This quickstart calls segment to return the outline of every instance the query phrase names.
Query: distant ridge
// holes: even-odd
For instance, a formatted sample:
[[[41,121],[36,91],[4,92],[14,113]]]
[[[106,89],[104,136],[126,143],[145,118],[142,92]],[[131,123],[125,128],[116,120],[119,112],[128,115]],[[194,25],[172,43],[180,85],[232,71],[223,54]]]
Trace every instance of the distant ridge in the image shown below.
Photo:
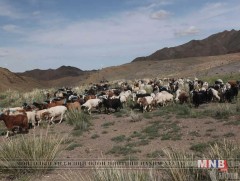
[[[11,89],[14,90],[29,90],[33,88],[39,88],[44,86],[38,81],[33,80],[35,79],[20,76],[15,73],[12,72],[5,68],[0,67],[0,83],[1,81],[0,87],[0,91]]]
[[[44,70],[36,69],[28,71],[21,73],[17,73],[17,75],[28,77],[31,77],[38,80],[46,81],[58,79],[66,77],[75,77],[80,76],[86,73],[82,70],[78,68],[70,66],[62,66],[56,69],[50,69]]]
[[[139,61],[160,60],[177,59],[181,58],[194,57],[199,57],[208,56],[221,55],[240,52],[240,31],[232,30],[230,31],[225,31],[215,34],[212,35],[205,39],[201,40],[192,40],[189,42],[179,46],[161,49],[150,55],[145,57],[139,57],[134,59],[133,62]]]

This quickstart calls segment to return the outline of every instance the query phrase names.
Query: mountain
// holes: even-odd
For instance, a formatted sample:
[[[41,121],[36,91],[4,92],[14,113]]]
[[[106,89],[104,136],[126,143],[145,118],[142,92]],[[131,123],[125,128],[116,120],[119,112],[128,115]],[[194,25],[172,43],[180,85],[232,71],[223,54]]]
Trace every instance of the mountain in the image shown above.
[[[62,66],[56,69],[50,69],[44,70],[36,69],[28,71],[21,73],[15,73],[19,76],[22,77],[22,76],[26,77],[30,77],[38,81],[43,85],[46,87],[53,87],[72,86],[76,86],[82,84],[84,84],[86,79],[93,73],[97,71],[96,70],[86,71],[84,71],[78,68],[70,66]]]
[[[240,31],[232,30],[230,31],[223,31],[223,32],[212,35],[205,39],[201,40],[193,40],[189,42],[179,46],[161,49],[150,55],[145,57],[139,57],[133,60],[133,62],[139,61],[160,60],[178,59],[182,58],[193,57],[199,57],[208,56],[221,55],[240,52]]]
[[[75,67],[69,66],[62,66],[56,69],[52,69],[44,70],[36,69],[28,71],[21,73],[17,73],[17,75],[22,76],[31,77],[37,80],[47,81],[52,80],[54,80],[66,77],[75,77],[80,76],[86,73],[87,72],[83,71],[82,70]]]
[[[0,66],[0,80],[1,84],[0,85],[0,91],[11,89],[14,90],[30,90],[30,89],[43,87],[43,86],[40,82],[35,80],[31,78],[26,77],[17,75],[16,73],[12,73],[12,72],[5,68],[1,68]]]

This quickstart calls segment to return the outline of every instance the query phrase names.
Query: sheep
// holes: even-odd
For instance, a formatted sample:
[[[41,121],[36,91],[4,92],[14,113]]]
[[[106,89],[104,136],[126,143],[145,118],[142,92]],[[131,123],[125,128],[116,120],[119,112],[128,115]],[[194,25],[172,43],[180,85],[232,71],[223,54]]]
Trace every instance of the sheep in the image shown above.
[[[56,107],[52,107],[48,109],[47,108],[47,112],[51,114],[49,114],[50,118],[51,116],[50,123],[54,124],[53,119],[58,117],[61,116],[59,123],[60,124],[62,122],[63,118],[64,117],[67,110],[68,109],[64,106],[54,106]]]
[[[179,88],[176,92],[176,96],[175,100],[176,102],[179,101],[179,96],[181,92],[181,90]]]
[[[48,118],[50,114],[48,111],[48,109],[44,109],[42,110],[38,110],[36,113],[36,120],[38,124],[36,125],[39,126],[39,123],[44,119],[48,119]]]
[[[220,98],[218,94],[218,91],[212,88],[208,89],[211,90],[214,98],[216,98],[219,102],[220,100]]]
[[[131,94],[131,90],[126,90],[128,91],[122,91],[119,96],[125,96],[127,99]]]
[[[29,124],[30,122],[35,130],[35,126],[37,122],[36,119],[36,111],[28,111],[25,113],[27,114],[28,122]]]
[[[147,111],[151,111],[153,101],[153,97],[151,96],[147,96],[145,97],[139,98],[137,101],[137,102],[142,108],[142,112]]]
[[[101,107],[102,100],[97,98],[98,99],[90,99],[81,106],[81,108],[82,110],[86,108],[87,108],[88,113],[91,114],[91,109],[94,108],[100,108]],[[101,111],[100,109],[98,110]]]
[[[147,93],[145,89],[141,89],[137,91],[137,94],[146,94]]]
[[[172,102],[173,100],[173,95],[167,92],[168,91],[163,91],[158,93],[157,93],[155,97],[154,98],[154,103],[155,105],[160,104],[163,106],[165,106],[167,102]]]
[[[9,137],[9,132],[12,131],[14,133],[15,128],[21,128],[21,129],[23,128],[25,132],[28,132],[28,119],[26,114],[10,115],[9,114],[10,111],[8,111],[7,114],[1,113],[0,116],[0,120],[3,120],[8,130],[7,131],[6,138]]]

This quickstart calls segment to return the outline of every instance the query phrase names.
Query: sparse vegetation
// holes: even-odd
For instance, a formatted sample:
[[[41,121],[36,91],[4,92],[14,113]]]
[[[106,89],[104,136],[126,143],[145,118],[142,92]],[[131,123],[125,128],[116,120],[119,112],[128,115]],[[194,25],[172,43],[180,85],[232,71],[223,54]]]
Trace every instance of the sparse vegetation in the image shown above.
[[[142,132],[146,134],[149,139],[153,139],[161,136],[158,131],[161,127],[162,129],[162,124],[161,126],[160,122],[154,122],[153,124],[145,128]]]
[[[68,112],[66,118],[67,116],[66,122],[70,125],[74,126],[74,128],[72,134],[75,136],[80,136],[83,132],[88,130],[91,125],[90,119],[92,118],[89,115],[85,114],[82,112],[80,112],[76,110],[73,110]]]
[[[107,127],[112,126],[116,123],[114,122],[107,122],[101,125],[101,126],[105,128],[109,128]]]
[[[1,168],[3,168],[5,172],[11,175],[16,178],[20,178],[26,174],[34,176],[40,176],[44,174],[48,171],[55,168],[51,164],[47,164],[53,162],[61,151],[64,149],[62,143],[66,137],[57,135],[50,135],[46,132],[39,135],[34,134],[34,135],[30,137],[24,136],[20,136],[15,138],[11,138],[0,143],[0,152]],[[36,162],[37,164],[32,164]]]
[[[210,141],[212,142],[208,142],[193,144],[190,148],[190,150],[192,150],[196,152],[203,153],[208,149],[209,149],[210,146],[215,144],[218,142],[214,141]]]
[[[142,152],[141,151],[137,149],[133,149],[132,146],[114,146],[111,150],[107,152],[107,154],[122,155],[126,156],[127,155],[133,154],[138,152]]]
[[[121,135],[116,137],[115,137],[111,139],[113,141],[117,143],[122,142],[126,140],[126,136],[125,135]]]
[[[228,119],[230,115],[232,115],[234,112],[235,111],[231,108],[233,107],[227,104],[218,104],[215,110],[214,109],[214,113],[213,116],[218,119]]]
[[[130,121],[135,122],[142,121],[143,117],[142,115],[131,110],[130,113]]]
[[[148,158],[162,158],[164,156],[164,152],[161,150],[157,150],[153,152],[148,154],[147,155]]]

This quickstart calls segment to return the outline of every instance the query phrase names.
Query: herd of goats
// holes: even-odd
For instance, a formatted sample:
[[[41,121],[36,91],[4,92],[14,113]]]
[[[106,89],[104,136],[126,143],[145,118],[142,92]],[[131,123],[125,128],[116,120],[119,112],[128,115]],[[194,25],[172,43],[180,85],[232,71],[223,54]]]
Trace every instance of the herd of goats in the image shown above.
[[[60,119],[59,124],[64,119],[68,110],[73,110],[82,111],[87,114],[91,114],[92,110],[94,109],[100,112],[104,109],[105,113],[110,113],[126,106],[128,106],[132,109],[138,109],[143,112],[148,112],[157,107],[166,106],[170,103],[173,102],[181,104],[186,103],[192,103],[196,108],[201,104],[211,102],[231,102],[237,97],[240,86],[240,82],[236,80],[231,80],[225,83],[220,79],[216,80],[215,84],[211,85],[196,78],[193,80],[180,78],[176,80],[172,79],[157,79],[153,80],[149,79],[138,80],[133,82],[129,82],[119,81],[115,84],[111,84],[107,82],[102,82],[99,84],[91,84],[88,89],[86,89],[82,95],[78,95],[72,88],[63,88],[59,89],[52,95],[49,93],[46,94],[46,101],[42,102],[34,102],[30,105],[24,102],[21,107],[5,108],[0,115],[0,120],[3,120],[7,128],[7,132],[6,137],[8,137],[10,132],[23,131],[28,133],[29,125],[31,125],[35,128],[43,120],[48,120],[48,122],[54,124],[55,119]]]

